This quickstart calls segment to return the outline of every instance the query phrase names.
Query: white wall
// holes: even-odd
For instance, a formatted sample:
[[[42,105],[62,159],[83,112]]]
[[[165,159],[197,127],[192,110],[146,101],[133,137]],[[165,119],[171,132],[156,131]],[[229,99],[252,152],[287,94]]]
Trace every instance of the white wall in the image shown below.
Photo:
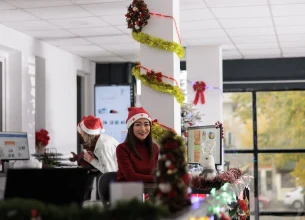
[[[76,77],[78,71],[86,73],[86,82],[85,86],[86,94],[86,102],[85,114],[89,114],[93,113],[93,90],[95,70],[95,65],[94,63],[28,36],[7,27],[0,25],[0,46],[7,47],[15,51],[7,53],[6,90],[6,125],[5,130],[18,130],[27,131],[30,137],[29,142],[32,153],[34,151],[35,119],[35,82],[39,84],[38,89],[44,86],[45,92],[45,112],[38,114],[38,120],[44,120],[39,118],[45,116],[45,128],[49,131],[51,139],[48,147],[56,147],[59,152],[64,153],[68,153],[71,151],[76,151],[76,127],[77,123],[76,118]],[[35,56],[45,59],[45,78],[41,77],[35,80],[35,73],[40,74],[36,70]]]

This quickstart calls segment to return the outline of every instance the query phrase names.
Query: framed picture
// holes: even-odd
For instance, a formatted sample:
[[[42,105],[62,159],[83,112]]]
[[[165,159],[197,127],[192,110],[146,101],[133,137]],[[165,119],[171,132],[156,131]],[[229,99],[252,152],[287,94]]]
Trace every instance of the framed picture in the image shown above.
[[[221,124],[217,129],[214,125],[208,125],[206,126],[199,126],[189,127],[188,130],[187,153],[188,163],[198,163],[200,158],[200,156],[203,150],[208,152],[211,151],[215,161],[215,165],[222,165],[222,128]]]

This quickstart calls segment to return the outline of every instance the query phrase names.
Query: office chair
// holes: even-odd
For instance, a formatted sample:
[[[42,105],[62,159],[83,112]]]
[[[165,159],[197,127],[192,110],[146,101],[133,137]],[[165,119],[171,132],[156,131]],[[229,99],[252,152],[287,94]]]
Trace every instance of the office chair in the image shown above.
[[[117,172],[109,172],[102,174],[98,179],[98,189],[97,187],[99,197],[101,200],[105,208],[108,208],[110,205],[110,184],[111,182],[115,182],[117,177]]]

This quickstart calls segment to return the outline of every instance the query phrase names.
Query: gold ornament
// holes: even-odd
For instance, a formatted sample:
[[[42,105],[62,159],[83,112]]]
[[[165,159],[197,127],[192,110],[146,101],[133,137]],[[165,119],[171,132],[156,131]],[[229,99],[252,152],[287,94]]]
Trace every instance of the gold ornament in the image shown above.
[[[164,135],[168,132],[168,129],[162,127],[157,123],[159,122],[154,122],[152,128],[151,127],[152,131],[152,136],[154,140],[158,143],[159,143],[163,136]],[[180,139],[181,142],[183,147],[185,146],[185,144],[184,139],[180,136],[177,135],[173,138],[176,139]]]
[[[138,79],[145,85],[150,87],[155,90],[159,92],[167,93],[172,95],[176,98],[177,102],[181,105],[183,102],[185,98],[184,95],[179,87],[164,83],[165,82],[159,82],[154,78],[150,78],[145,74],[141,74],[140,72],[140,68],[137,64],[137,66],[133,67],[132,72],[133,75]]]
[[[149,47],[156,48],[162,50],[168,51],[176,53],[179,58],[183,58],[184,56],[184,48],[179,44],[175,42],[167,41],[164,40],[160,38],[151,36],[142,32],[137,32],[133,31],[132,34],[132,36],[137,42],[148,45]]]

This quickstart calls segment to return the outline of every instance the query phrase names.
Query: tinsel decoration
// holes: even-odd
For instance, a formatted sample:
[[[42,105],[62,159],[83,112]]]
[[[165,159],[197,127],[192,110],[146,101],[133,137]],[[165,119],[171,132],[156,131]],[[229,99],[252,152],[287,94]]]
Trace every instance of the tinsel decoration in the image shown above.
[[[141,32],[142,28],[148,24],[148,20],[150,19],[150,14],[146,3],[142,0],[133,0],[133,1],[128,8],[128,11],[125,16],[128,26],[128,28],[132,29],[135,32]]]
[[[213,188],[219,189],[226,183],[232,183],[234,182],[242,176],[242,172],[240,169],[236,168],[231,168],[231,169],[212,178],[204,178],[204,176],[193,176],[191,180],[191,187],[194,188],[202,190],[207,190]]]
[[[174,86],[163,82],[158,82],[155,78],[151,78],[149,77],[145,74],[141,74],[139,65],[137,65],[132,68],[132,74],[145,85],[150,87],[155,90],[159,92],[166,93],[173,95],[176,99],[179,104],[182,104],[185,98],[181,90],[178,86]]]
[[[184,155],[185,148],[181,139],[175,139],[176,134],[172,131],[168,131],[160,141],[160,154],[158,164],[158,168],[156,172],[156,176],[157,188],[154,194],[155,201],[157,204],[160,203],[167,208],[172,213],[179,211],[185,207],[191,204],[190,199],[190,190],[189,186],[190,176],[187,170],[187,164]]]
[[[179,140],[181,142],[184,147],[185,145],[185,143],[182,137],[178,136],[176,132],[172,129],[160,123],[159,123],[156,119],[152,121],[152,136],[154,140],[158,143],[161,141],[163,136],[166,135],[169,130],[175,133],[174,139]]]
[[[179,58],[183,58],[184,56],[184,48],[179,43],[168,41],[162,39],[157,37],[151,36],[142,32],[137,32],[133,31],[132,34],[132,36],[137,42],[148,45],[150,47],[158,49],[163,50],[170,52],[176,53]]]
[[[250,216],[249,203],[247,198],[243,199],[238,199],[238,200],[233,202],[230,204],[229,205],[229,213],[231,217],[232,220],[245,220]]]
[[[202,105],[203,103],[204,105],[205,101],[204,93],[206,85],[203,81],[197,81],[193,86],[193,90],[196,92],[194,102],[193,100],[194,105],[197,105],[198,103],[199,100]]]
[[[188,127],[195,125],[196,125],[196,123],[201,121],[201,116],[199,111],[196,111],[196,106],[195,108],[194,104],[183,103],[181,107],[181,132],[183,133],[187,131]],[[186,137],[188,136],[186,135],[185,135]]]

